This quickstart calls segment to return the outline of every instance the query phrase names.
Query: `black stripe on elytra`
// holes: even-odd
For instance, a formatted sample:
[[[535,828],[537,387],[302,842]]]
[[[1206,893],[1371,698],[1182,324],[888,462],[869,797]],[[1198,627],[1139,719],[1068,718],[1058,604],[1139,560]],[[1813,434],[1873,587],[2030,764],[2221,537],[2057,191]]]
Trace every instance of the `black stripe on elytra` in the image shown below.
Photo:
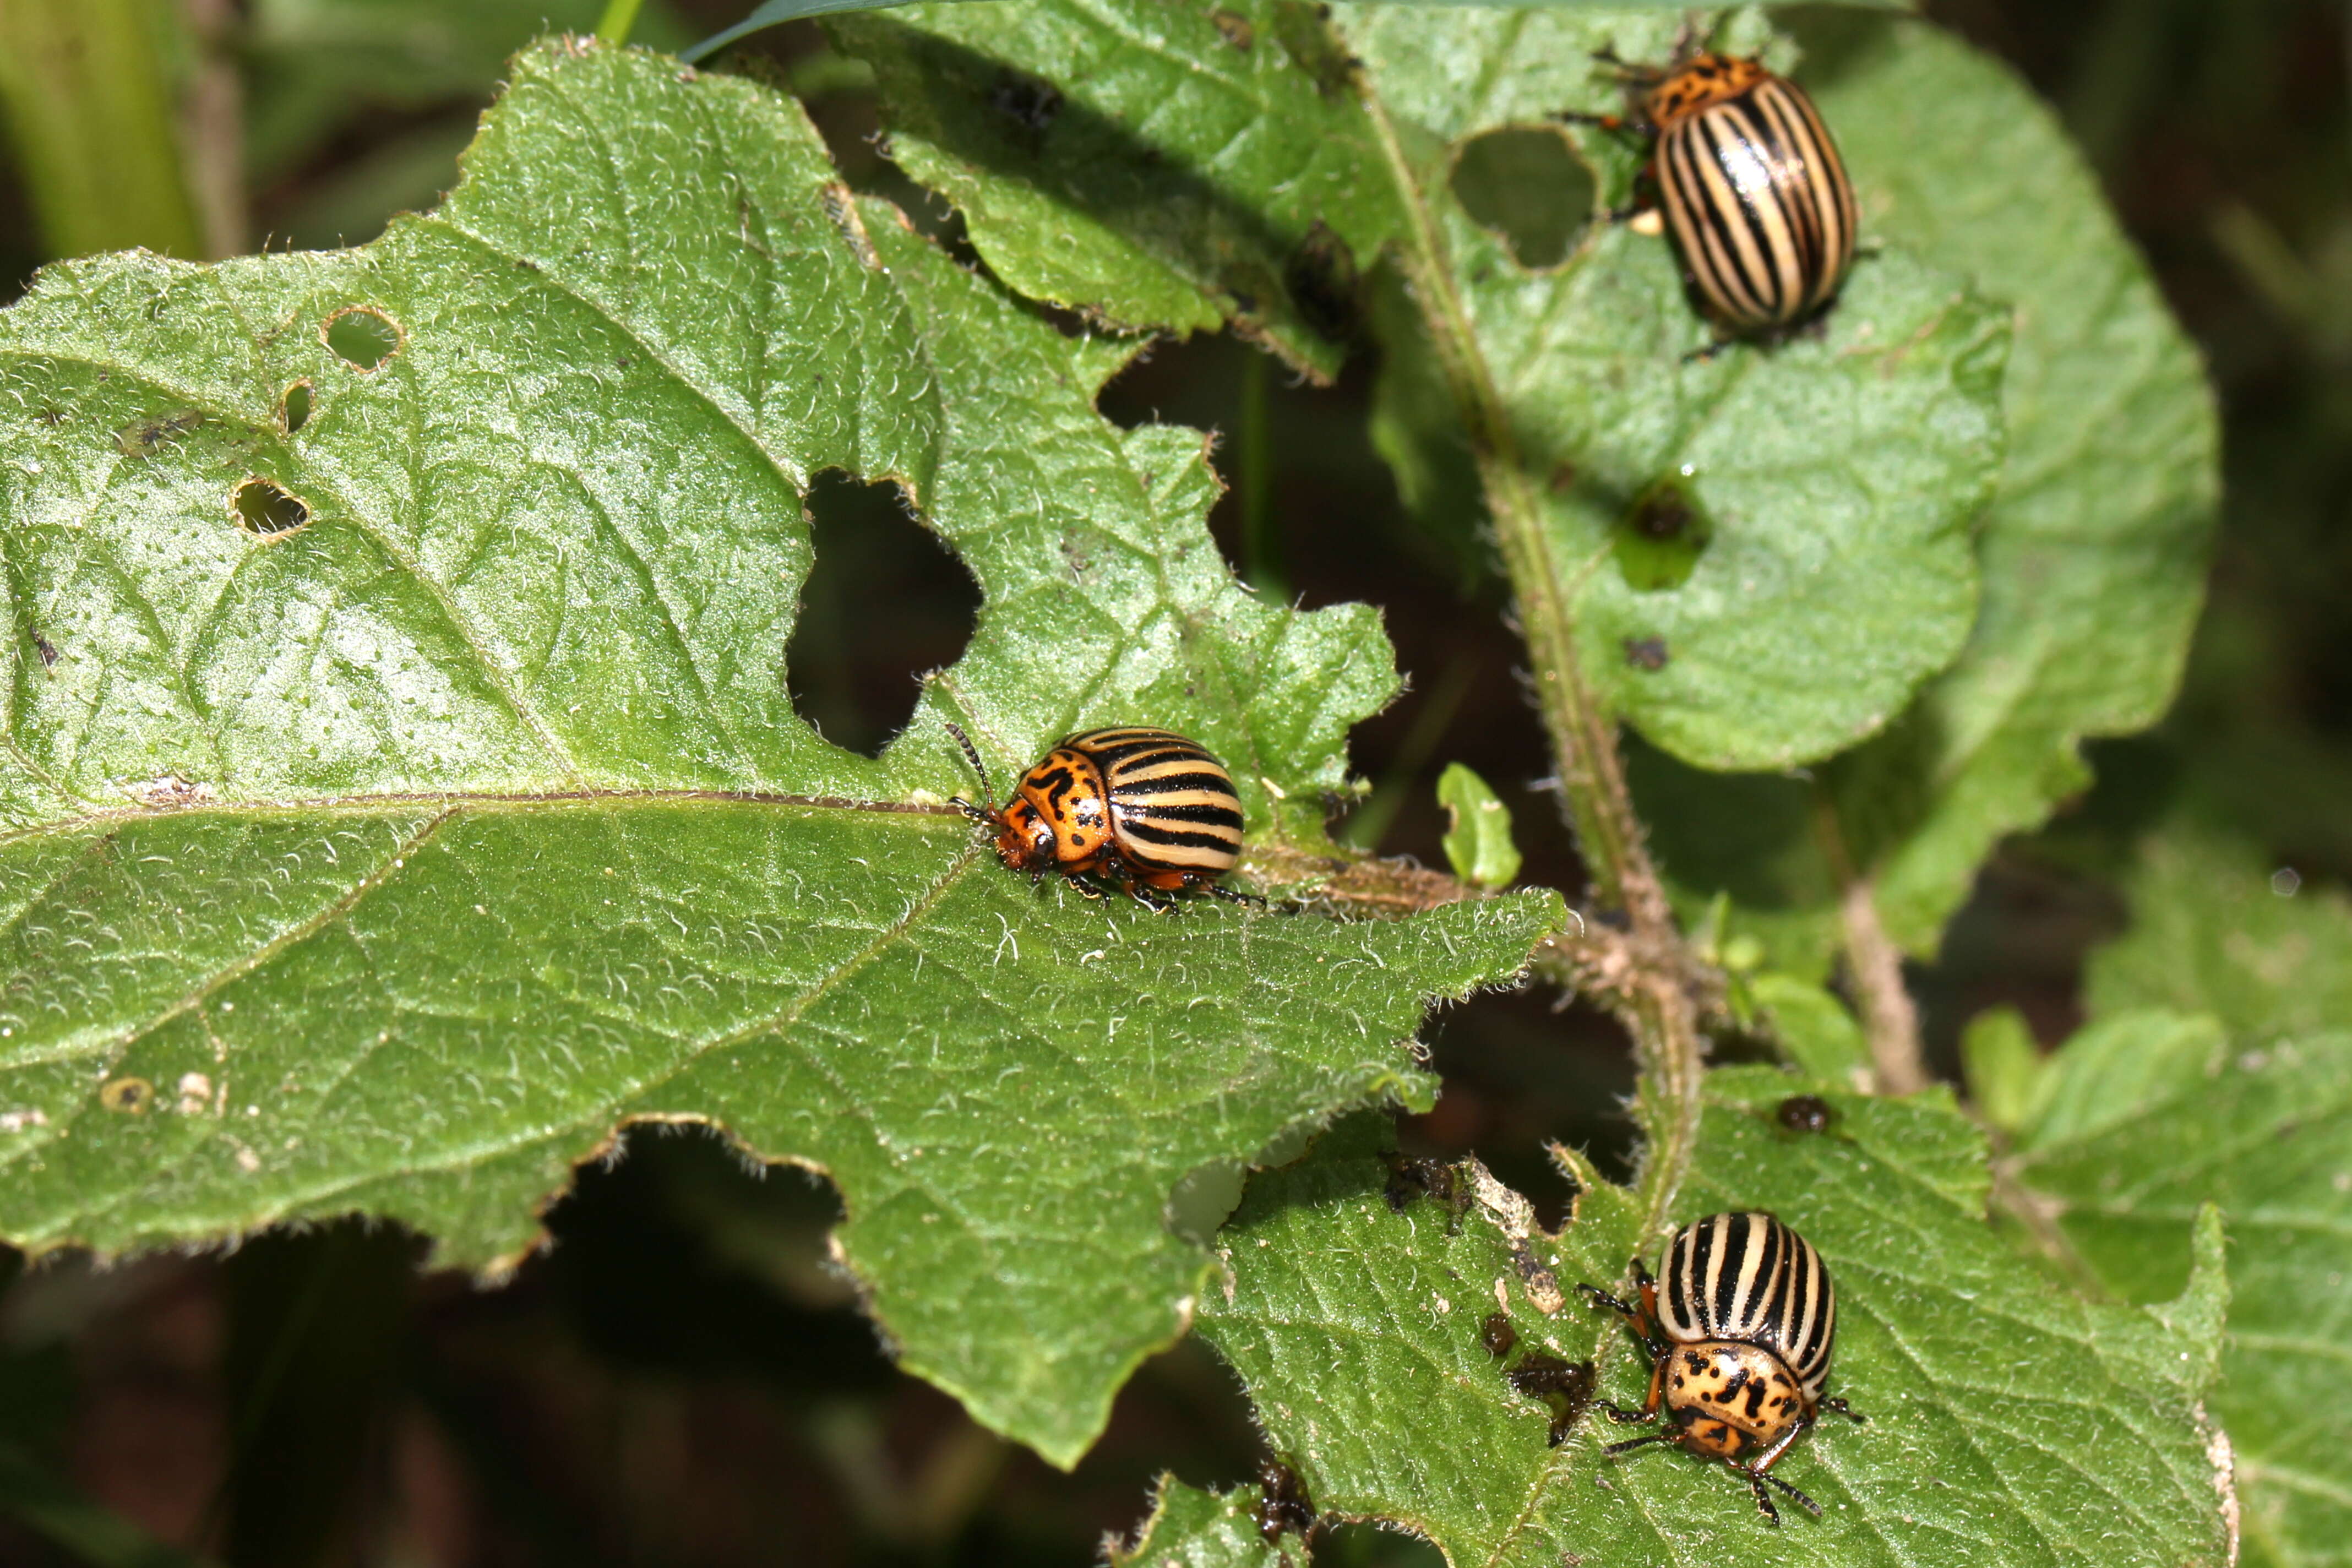
[[[1232,806],[1208,802],[1181,804],[1156,804],[1127,809],[1122,814],[1122,822],[1174,822],[1224,826],[1239,832],[1244,825],[1242,814]]]
[[[1738,221],[1745,227],[1753,242],[1765,275],[1759,287],[1751,287],[1750,293],[1764,303],[1769,313],[1778,316],[1787,303],[1780,286],[1780,269],[1773,264],[1779,253],[1759,213],[1759,194],[1746,190],[1731,178],[1731,167],[1725,162],[1725,121],[1711,113],[1696,122],[1730,193]],[[1732,221],[1733,214],[1719,214],[1727,224]]]
[[[1714,158],[1714,147],[1705,137],[1703,120],[1687,122],[1674,149],[1681,168],[1674,182],[1679,205],[1687,213],[1693,227],[1703,230],[1707,242],[1694,247],[1693,266],[1707,293],[1719,309],[1738,319],[1756,319],[1770,315],[1771,303],[1748,272],[1737,247],[1730,217],[1713,196],[1697,165],[1702,157]],[[1738,206],[1736,192],[1729,199],[1729,205]]]
[[[1235,847],[1235,838],[1214,832],[1160,827],[1149,821],[1127,820],[1119,825],[1121,837],[1132,837],[1150,844],[1230,851]]]
[[[1737,1328],[1730,1321],[1738,1287],[1738,1277],[1751,1247],[1749,1216],[1745,1214],[1728,1215],[1724,1240],[1726,1253],[1713,1295],[1710,1326],[1719,1331],[1729,1331]]]
[[[1110,781],[1114,793],[1120,796],[1158,795],[1191,790],[1200,790],[1233,798],[1234,791],[1229,777],[1222,772],[1202,771],[1164,774],[1142,779],[1113,777]]]

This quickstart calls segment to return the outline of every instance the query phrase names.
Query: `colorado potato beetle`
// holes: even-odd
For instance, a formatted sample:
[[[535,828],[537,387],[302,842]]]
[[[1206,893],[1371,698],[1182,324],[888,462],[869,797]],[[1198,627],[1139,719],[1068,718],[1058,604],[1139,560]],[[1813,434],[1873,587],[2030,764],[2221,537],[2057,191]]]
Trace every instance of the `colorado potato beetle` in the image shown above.
[[[1668,68],[1630,67],[1602,56],[1646,88],[1638,120],[1572,114],[1564,118],[1635,130],[1654,138],[1649,174],[1688,276],[1708,313],[1733,333],[1757,333],[1788,326],[1819,310],[1837,293],[1854,255],[1856,216],[1854,193],[1832,139],[1806,92],[1755,60],[1702,51]]]
[[[1263,904],[1265,900],[1224,888],[1218,880],[1237,862],[1244,820],[1232,777],[1217,759],[1195,742],[1161,728],[1126,726],[1087,731],[1065,737],[1021,777],[1011,801],[996,809],[957,798],[952,803],[976,822],[996,830],[994,847],[1007,868],[1039,877],[1055,870],[1077,882],[1089,875],[1112,882],[1143,902],[1196,888],[1234,901]],[[988,794],[994,795],[977,750],[960,728],[949,725]]]
[[[1578,1287],[1594,1304],[1616,1311],[1629,1321],[1651,1359],[1651,1378],[1645,1405],[1637,1412],[1599,1401],[1618,1423],[1639,1423],[1665,1415],[1667,1425],[1655,1432],[1606,1447],[1612,1456],[1653,1444],[1680,1447],[1704,1459],[1719,1459],[1745,1477],[1767,1521],[1780,1522],[1766,1481],[1818,1516],[1814,1501],[1769,1470],[1824,1408],[1863,1422],[1843,1399],[1822,1397],[1835,1331],[1836,1301],[1828,1272],[1815,1248],[1769,1213],[1725,1213],[1699,1219],[1677,1231],[1667,1247],[1663,1292],[1637,1257],[1631,1264],[1639,1293],[1630,1305],[1587,1283]]]

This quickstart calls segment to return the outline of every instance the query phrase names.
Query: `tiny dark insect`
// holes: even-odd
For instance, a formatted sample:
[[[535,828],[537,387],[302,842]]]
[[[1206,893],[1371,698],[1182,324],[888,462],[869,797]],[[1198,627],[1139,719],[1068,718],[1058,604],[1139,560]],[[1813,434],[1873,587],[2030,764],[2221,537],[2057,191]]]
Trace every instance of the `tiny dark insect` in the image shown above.
[[[1063,94],[1051,83],[1038,79],[1008,75],[991,90],[988,100],[992,108],[1034,133],[1041,134],[1048,130],[1064,107]]]
[[[1561,118],[1648,134],[1654,142],[1648,174],[1696,294],[1708,313],[1733,333],[1760,333],[1790,326],[1819,311],[1834,297],[1853,258],[1856,222],[1854,194],[1832,138],[1806,92],[1755,60],[1698,51],[1666,68],[1626,65],[1608,52],[1598,57],[1645,90],[1633,118],[1570,113]]]
[[[30,636],[45,668],[53,668],[61,658],[58,649],[38,631],[35,629]]]
[[[1265,1542],[1272,1547],[1285,1532],[1294,1533],[1307,1541],[1317,1525],[1317,1511],[1297,1473],[1287,1466],[1271,1458],[1262,1460],[1257,1472],[1262,1499],[1252,1511]]]
[[[1237,862],[1244,820],[1231,776],[1216,758],[1194,742],[1163,729],[1115,726],[1067,735],[1022,776],[1012,800],[1000,809],[956,798],[950,801],[974,821],[997,830],[994,846],[1006,867],[1038,878],[1055,870],[1083,889],[1089,875],[1110,882],[1142,902],[1161,907],[1169,895],[1197,889],[1230,901],[1264,906],[1264,899],[1225,888],[1219,881]],[[948,725],[989,795],[994,794],[978,752],[961,728]]]
[[[1554,1410],[1548,1435],[1548,1446],[1557,1447],[1563,1441],[1591,1402],[1596,1369],[1591,1362],[1571,1363],[1540,1352],[1532,1352],[1506,1374],[1506,1380],[1520,1394],[1546,1401]]]
[[[1643,1408],[1632,1412],[1601,1400],[1613,1420],[1636,1424],[1666,1415],[1662,1429],[1605,1448],[1610,1456],[1654,1444],[1680,1447],[1704,1459],[1720,1460],[1745,1477],[1767,1521],[1780,1523],[1767,1481],[1818,1516],[1819,1505],[1769,1470],[1826,1408],[1861,1423],[1843,1400],[1822,1396],[1834,1338],[1836,1305],[1829,1273],[1813,1247],[1768,1213],[1724,1213],[1707,1216],[1681,1228],[1668,1245],[1662,1291],[1638,1257],[1630,1264],[1638,1288],[1634,1303],[1624,1302],[1587,1283],[1578,1287],[1593,1303],[1622,1314],[1651,1357],[1651,1382]]]
[[[1625,638],[1622,645],[1627,663],[1635,668],[1653,672],[1664,668],[1670,661],[1670,655],[1665,638],[1654,637],[1643,638]]]
[[[1483,1321],[1479,1342],[1488,1354],[1498,1359],[1507,1356],[1517,1344],[1517,1331],[1506,1312],[1498,1310],[1487,1316]]]
[[[1780,1124],[1790,1131],[1809,1133],[1824,1131],[1834,1118],[1834,1112],[1826,1101],[1814,1095],[1798,1095],[1783,1100],[1777,1109],[1776,1115]]]
[[[1677,489],[1661,487],[1644,495],[1636,504],[1632,514],[1633,527],[1644,537],[1663,541],[1679,537],[1694,521],[1695,510],[1689,499]]]

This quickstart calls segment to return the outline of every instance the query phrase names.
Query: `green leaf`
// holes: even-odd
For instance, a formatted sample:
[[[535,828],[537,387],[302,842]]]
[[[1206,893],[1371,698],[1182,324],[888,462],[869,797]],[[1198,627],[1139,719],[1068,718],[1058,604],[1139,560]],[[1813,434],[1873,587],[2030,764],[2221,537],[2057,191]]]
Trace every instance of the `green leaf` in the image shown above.
[[[1251,1510],[1255,1500],[1249,1487],[1221,1494],[1183,1484],[1171,1474],[1163,1474],[1155,1485],[1151,1510],[1131,1542],[1108,1542],[1108,1558],[1111,1568],[1287,1568],[1293,1558],[1279,1546],[1267,1544]]]
[[[1867,1091],[1874,1080],[1874,1066],[1861,1026],[1841,1001],[1823,988],[1786,974],[1767,972],[1748,982],[1750,994],[1769,1017],[1774,1037],[1804,1076],[1860,1092]]]
[[[1802,77],[1841,137],[1862,204],[1864,236],[1911,247],[2017,308],[2003,398],[2010,449],[1999,494],[1979,527],[1983,599],[1967,649],[1887,733],[1830,769],[1824,785],[1845,857],[1871,881],[1885,930],[1909,951],[1927,954],[1997,839],[2036,826],[2089,781],[2077,742],[2148,725],[2170,703],[2199,605],[2217,492],[2216,419],[2197,357],[2102,198],[2095,177],[2032,90],[2007,68],[1924,23],[1811,16],[1797,32],[1808,50]],[[1833,883],[1809,833],[1774,830],[1728,857],[1664,853],[1696,904],[1724,887],[1782,937],[1781,961],[1817,971],[1833,946]],[[1675,790],[1684,810],[1707,811],[1702,780]],[[1810,964],[1798,965],[1797,945],[1810,940]]]
[[[1834,1110],[1826,1131],[1790,1131],[1774,1109],[1801,1080],[1766,1068],[1711,1074],[1700,1148],[1678,1218],[1741,1205],[1771,1208],[1819,1246],[1836,1279],[1841,1312],[1831,1387],[1871,1417],[1864,1426],[1832,1421],[1802,1439],[1776,1470],[1823,1505],[1820,1520],[1783,1504],[1784,1528],[1767,1528],[1735,1476],[1669,1453],[1603,1458],[1600,1447],[1624,1435],[1591,1411],[1550,1447],[1551,1410],[1505,1380],[1532,1349],[1572,1363],[1599,1354],[1601,1393],[1638,1405],[1647,1375],[1625,1331],[1563,1288],[1622,1282],[1635,1228],[1631,1197],[1567,1154],[1562,1168],[1582,1189],[1574,1221],[1554,1238],[1533,1227],[1523,1201],[1473,1168],[1473,1201],[1456,1221],[1440,1204],[1386,1202],[1387,1167],[1343,1124],[1307,1163],[1258,1177],[1224,1237],[1229,1285],[1203,1300],[1202,1328],[1246,1381],[1276,1455],[1297,1467],[1318,1507],[1349,1517],[1391,1520],[1438,1542],[1453,1563],[1664,1563],[2224,1564],[2231,1548],[2200,1407],[2218,1356],[2224,1300],[2220,1226],[2209,1215],[2199,1234],[2198,1268],[2176,1300],[2159,1308],[2094,1305],[2056,1286],[2012,1252],[1982,1217],[1989,1176],[1981,1137],[1940,1091],[1902,1101],[1816,1089]],[[1509,1357],[1491,1355],[1484,1319],[1501,1310],[1517,1333]]]
[[[2007,321],[1942,272],[1892,251],[1859,268],[1824,336],[1689,363],[1712,332],[1687,305],[1668,247],[1614,228],[1588,236],[1562,265],[1530,268],[1464,209],[1446,174],[1454,153],[1481,132],[1545,124],[1560,108],[1611,109],[1617,90],[1590,58],[1605,44],[1641,58],[1670,50],[1674,19],[1653,13],[1342,7],[1332,29],[1287,0],[1174,14],[1139,0],[1011,0],[833,23],[841,47],[873,61],[901,163],[964,212],[975,247],[1013,288],[1125,326],[1191,331],[1230,321],[1312,373],[1328,375],[1363,292],[1356,280],[1423,203],[1442,228],[1460,300],[1546,504],[1554,561],[1578,609],[1587,679],[1659,743],[1710,766],[1780,765],[1832,752],[1885,724],[1961,647],[1976,608],[1969,524],[1990,496],[2001,453],[1998,405]],[[1381,441],[1412,490],[1459,464],[1460,425],[1426,421],[1453,404],[1418,385],[1437,374],[1427,349],[1391,341]],[[1368,100],[1394,124],[1412,169],[1396,165]],[[1670,510],[1677,520],[1664,543],[1647,537]]]
[[[1460,763],[1448,764],[1436,785],[1439,802],[1448,813],[1449,826],[1442,844],[1456,877],[1476,888],[1496,889],[1507,887],[1517,878],[1523,858],[1512,839],[1510,812],[1477,773]]]
[[[2125,888],[2133,922],[2125,937],[2095,952],[2085,973],[2086,1005],[2095,1016],[2148,1006],[2212,1013],[2239,1038],[2257,1039],[2352,1025],[2352,905],[2340,888],[2306,882],[2291,870],[2269,868],[2252,844],[2188,823],[2174,823],[2145,841]]]
[[[2116,1014],[2070,1042],[2050,1064],[2086,1109],[2080,1116],[2053,1115],[2021,1138],[2014,1169],[2052,1247],[2106,1290],[2129,1300],[2160,1299],[2189,1274],[2200,1205],[2219,1205],[2229,1229],[2234,1307],[2211,1408],[2233,1449],[2248,1568],[2304,1568],[2352,1562],[2352,1415],[2334,1394],[2352,1352],[2352,1032],[2314,1033],[2223,1049],[2213,1021],[2150,1011]],[[2204,1041],[2202,1058],[2180,1045],[2184,1036]]]
[[[718,1122],[752,1156],[824,1167],[843,1191],[843,1253],[905,1363],[1061,1464],[1084,1450],[1128,1370],[1181,1331],[1207,1258],[1163,1223],[1178,1184],[1349,1107],[1432,1096],[1408,1049],[1425,999],[1507,979],[1563,911],[1549,893],[1370,925],[1197,903],[1163,915],[1006,875],[944,797],[973,784],[941,721],[955,715],[1005,778],[1082,723],[1148,719],[1194,734],[1232,764],[1258,847],[1322,849],[1320,796],[1346,782],[1341,737],[1394,689],[1390,653],[1370,609],[1263,606],[1234,584],[1202,523],[1214,487],[1197,432],[1112,426],[1092,401],[1127,351],[1061,332],[919,237],[891,206],[850,196],[795,104],[746,80],[698,77],[656,55],[558,40],[521,57],[447,206],[359,250],[184,267],[135,255],[51,268],[0,321],[0,489],[13,665],[0,789],[0,1233],[33,1250],[206,1243],[280,1221],[365,1212],[434,1234],[443,1263],[497,1268],[534,1244],[543,1205],[629,1121]],[[893,483],[977,577],[988,599],[971,647],[878,760],[833,748],[792,711],[782,658],[812,560],[803,493],[827,468]]]
[[[2011,1133],[2024,1122],[2044,1068],[2040,1051],[2022,1012],[2010,1005],[1982,1011],[1967,1024],[1961,1038],[1962,1065],[1969,1096],[1979,1114],[1993,1127]]]
[[[697,62],[752,33],[793,20],[849,12],[895,8],[910,4],[912,0],[765,0],[741,21],[683,50],[683,58]],[[1518,5],[1568,7],[1601,7],[1616,10],[1651,9],[1681,9],[1681,0],[1515,0]],[[1912,8],[1910,0],[1836,0],[1840,4],[1898,10]],[[1414,0],[1414,4],[1494,5],[1499,0]]]

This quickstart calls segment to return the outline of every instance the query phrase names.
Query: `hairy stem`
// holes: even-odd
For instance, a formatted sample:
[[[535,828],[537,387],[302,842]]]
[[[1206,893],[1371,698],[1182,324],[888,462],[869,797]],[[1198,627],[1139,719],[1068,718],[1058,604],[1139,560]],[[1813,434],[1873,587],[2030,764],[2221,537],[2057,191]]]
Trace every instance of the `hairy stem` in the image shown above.
[[[1580,676],[1568,587],[1545,526],[1539,490],[1527,468],[1509,414],[1477,339],[1432,206],[1432,199],[1379,100],[1367,91],[1363,99],[1407,218],[1399,258],[1470,441],[1530,658],[1536,700],[1559,764],[1563,797],[1600,908],[1622,911],[1633,966],[1612,1002],[1633,1035],[1640,1068],[1640,1095],[1648,1143],[1642,1181],[1650,1237],[1659,1237],[1696,1142],[1703,1068],[1698,1009],[1687,984],[1690,964],[1631,802],[1617,742],[1617,723]]]
[[[1874,879],[1857,871],[1847,850],[1832,802],[1819,785],[1814,790],[1815,833],[1840,889],[1840,910],[1847,981],[1857,1005],[1873,1059],[1878,1093],[1905,1095],[1924,1089],[1934,1080],[1926,1068],[1916,1006],[1903,979],[1901,949],[1887,934],[1876,910]]]

